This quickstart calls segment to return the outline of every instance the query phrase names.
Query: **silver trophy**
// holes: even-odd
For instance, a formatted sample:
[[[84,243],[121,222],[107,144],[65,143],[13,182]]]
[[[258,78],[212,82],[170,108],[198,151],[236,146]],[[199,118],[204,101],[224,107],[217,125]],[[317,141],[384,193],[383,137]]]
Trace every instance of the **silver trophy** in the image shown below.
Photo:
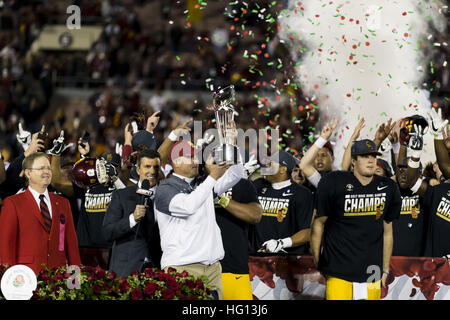
[[[228,86],[213,93],[213,105],[219,138],[219,145],[213,149],[213,157],[215,163],[227,162],[228,163],[238,163],[238,149],[235,141],[236,137],[232,130],[235,126],[234,121],[234,107],[232,103],[235,99],[235,94],[234,85]]]

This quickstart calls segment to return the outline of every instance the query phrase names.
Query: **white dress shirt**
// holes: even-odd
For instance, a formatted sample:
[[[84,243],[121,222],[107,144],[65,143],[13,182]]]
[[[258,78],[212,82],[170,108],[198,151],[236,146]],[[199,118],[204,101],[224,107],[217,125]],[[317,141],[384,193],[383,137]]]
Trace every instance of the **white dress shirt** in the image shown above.
[[[45,197],[44,200],[49,210],[50,216],[51,218],[52,216],[52,208],[50,199],[49,194],[47,188],[44,193],[43,193]],[[40,201],[41,201],[39,197],[42,194],[30,187],[28,187],[34,198],[40,211]]]
[[[192,191],[188,193],[181,192],[175,195],[170,201],[168,210],[171,214],[161,212],[155,207],[155,216],[160,230],[161,244],[162,249],[161,268],[168,266],[175,266],[196,263],[200,263],[206,265],[210,265],[224,258],[224,251],[220,229],[216,223],[213,194],[222,194],[237,183],[244,175],[243,164],[231,166],[222,177],[217,180],[209,176]],[[189,183],[194,179],[172,174]],[[156,192],[158,194],[158,188]]]

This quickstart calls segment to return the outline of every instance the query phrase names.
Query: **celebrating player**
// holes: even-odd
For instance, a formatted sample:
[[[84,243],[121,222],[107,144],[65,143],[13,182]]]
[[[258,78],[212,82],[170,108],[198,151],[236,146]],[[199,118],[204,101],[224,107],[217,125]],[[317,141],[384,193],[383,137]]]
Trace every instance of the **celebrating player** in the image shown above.
[[[392,227],[392,221],[398,218],[401,205],[399,190],[395,182],[388,178],[375,175],[376,165],[377,147],[373,141],[367,139],[353,142],[351,150],[353,172],[341,171],[332,172],[323,177],[319,184],[317,192],[317,215],[312,225],[311,246],[314,259],[319,269],[326,277],[326,298],[330,300],[339,299],[339,300],[366,299],[375,300],[380,299],[381,291],[380,282],[385,286],[388,273],[393,244]],[[371,282],[372,277],[375,271],[375,281]],[[381,269],[383,274],[380,280]]]

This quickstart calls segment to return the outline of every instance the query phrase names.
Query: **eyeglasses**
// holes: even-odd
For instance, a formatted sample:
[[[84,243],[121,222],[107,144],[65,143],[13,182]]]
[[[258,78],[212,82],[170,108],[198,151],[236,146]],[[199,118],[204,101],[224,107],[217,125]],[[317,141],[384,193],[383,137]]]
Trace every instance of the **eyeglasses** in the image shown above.
[[[29,168],[29,170],[45,171],[44,170],[50,171],[52,170],[51,167],[40,167],[38,168]]]

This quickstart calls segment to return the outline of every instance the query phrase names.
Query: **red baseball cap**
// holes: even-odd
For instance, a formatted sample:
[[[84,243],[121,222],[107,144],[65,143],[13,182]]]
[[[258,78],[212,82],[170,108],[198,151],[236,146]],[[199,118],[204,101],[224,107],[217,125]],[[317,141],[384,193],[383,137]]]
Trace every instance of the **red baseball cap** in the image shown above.
[[[169,161],[173,162],[176,159],[180,157],[190,157],[194,155],[200,151],[200,149],[196,149],[192,143],[184,140],[177,142],[172,145],[169,151]]]

